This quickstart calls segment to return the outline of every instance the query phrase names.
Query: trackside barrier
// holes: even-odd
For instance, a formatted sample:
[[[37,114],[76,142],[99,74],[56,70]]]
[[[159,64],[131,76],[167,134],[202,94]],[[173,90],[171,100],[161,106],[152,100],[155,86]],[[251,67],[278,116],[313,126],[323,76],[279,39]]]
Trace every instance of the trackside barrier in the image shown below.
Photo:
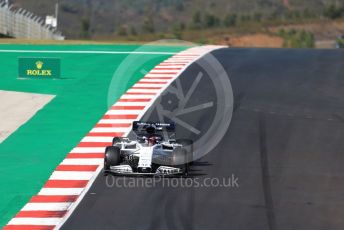
[[[45,20],[24,9],[15,6],[7,3],[3,0],[0,0],[0,34],[11,37],[18,38],[32,39],[53,40],[65,40],[61,33],[51,26],[45,24]]]

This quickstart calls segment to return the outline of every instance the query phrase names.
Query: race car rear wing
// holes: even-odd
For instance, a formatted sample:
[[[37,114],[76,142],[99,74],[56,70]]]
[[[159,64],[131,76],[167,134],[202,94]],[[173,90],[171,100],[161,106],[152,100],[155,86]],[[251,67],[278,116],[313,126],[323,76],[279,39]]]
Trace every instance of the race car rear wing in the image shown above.
[[[150,122],[148,122],[134,121],[133,123],[132,130],[135,131],[147,131],[147,132],[151,131],[155,132],[156,131],[161,131],[174,132],[175,130],[175,123],[171,122],[171,123]]]

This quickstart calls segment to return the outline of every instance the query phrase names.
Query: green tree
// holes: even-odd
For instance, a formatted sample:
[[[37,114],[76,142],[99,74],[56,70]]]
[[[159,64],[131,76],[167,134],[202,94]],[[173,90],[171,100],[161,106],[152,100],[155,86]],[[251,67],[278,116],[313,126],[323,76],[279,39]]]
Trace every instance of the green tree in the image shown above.
[[[186,26],[184,22],[181,22],[179,25],[181,31],[184,31],[186,28]]]
[[[127,27],[123,25],[119,27],[118,31],[118,35],[121,36],[127,36],[128,35],[127,28]]]
[[[81,37],[84,38],[88,38],[89,36],[90,22],[89,18],[82,18],[81,21]]]
[[[237,23],[237,15],[235,14],[227,14],[224,20],[224,25],[227,27],[231,27],[236,25]]]
[[[313,33],[307,33],[307,36],[305,42],[305,46],[309,48],[314,48],[315,46],[315,38]]]
[[[331,4],[326,7],[325,8],[323,14],[326,17],[331,19],[335,19],[340,18],[343,14],[343,7],[338,7],[334,4]]]
[[[340,37],[336,40],[336,44],[337,48],[344,48],[344,37]]]
[[[240,17],[240,21],[245,22],[246,21],[250,21],[251,20],[251,16],[248,14],[242,14]]]
[[[177,5],[175,7],[176,10],[181,12],[182,11],[184,10],[184,3],[182,2],[181,2],[177,3]]]
[[[282,28],[280,29],[279,29],[277,33],[279,37],[280,36],[284,38],[286,35],[286,31]]]
[[[255,12],[253,16],[253,19],[256,21],[260,22],[262,20],[262,16],[263,16],[261,13],[257,12]]]
[[[152,17],[146,17],[143,22],[143,24],[142,28],[145,33],[154,33],[155,31],[154,22]]]
[[[285,31],[283,28],[276,33],[284,39],[283,47],[296,48],[314,48],[315,44],[315,40],[314,36],[311,32],[307,32],[303,30],[301,31],[297,31],[293,29],[288,31]]]
[[[193,23],[198,24],[196,23],[201,23],[202,22],[201,15],[200,11],[197,11],[193,16]]]
[[[294,12],[292,13],[292,17],[295,19],[299,19],[301,16],[300,12],[296,10],[291,12]]]
[[[137,35],[137,32],[134,26],[132,26],[131,25],[130,30],[131,35],[135,35],[133,36]]]
[[[309,9],[304,9],[303,13],[303,17],[306,18],[314,18],[316,16],[314,12]]]
[[[206,14],[205,17],[205,21],[204,21],[206,29],[207,28],[214,27],[219,25],[219,19],[215,16],[211,14]]]
[[[200,29],[202,26],[202,17],[200,11],[196,11],[193,16],[192,19],[192,28],[196,29]]]
[[[279,18],[280,14],[276,11],[275,11],[271,13],[268,18],[271,20],[275,20]]]
[[[182,39],[182,30],[180,24],[176,25],[173,27],[173,34],[176,39]]]

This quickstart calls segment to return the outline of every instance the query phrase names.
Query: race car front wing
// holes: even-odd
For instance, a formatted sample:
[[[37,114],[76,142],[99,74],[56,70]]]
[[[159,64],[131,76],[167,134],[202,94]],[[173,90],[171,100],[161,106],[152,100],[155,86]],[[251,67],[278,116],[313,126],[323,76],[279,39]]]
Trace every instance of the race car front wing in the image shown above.
[[[139,171],[135,173],[130,165],[118,165],[116,166],[110,166],[110,170],[106,170],[105,172],[119,175],[133,175],[131,176],[140,175],[145,175],[149,176],[149,175],[153,176],[156,175],[160,176],[177,175],[183,174],[183,173],[182,169],[168,166],[159,166],[156,171],[157,172],[149,172],[152,171],[147,169],[147,168],[137,170]]]

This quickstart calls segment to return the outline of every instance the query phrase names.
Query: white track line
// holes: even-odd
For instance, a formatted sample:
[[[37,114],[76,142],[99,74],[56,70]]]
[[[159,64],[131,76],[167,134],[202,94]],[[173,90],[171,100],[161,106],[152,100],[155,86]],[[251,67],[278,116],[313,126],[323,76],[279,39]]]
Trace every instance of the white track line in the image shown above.
[[[140,52],[132,51],[134,52],[126,51],[84,51],[60,50],[0,50],[0,53],[56,53],[75,54],[134,54],[153,55],[170,55],[177,54],[174,52]]]

